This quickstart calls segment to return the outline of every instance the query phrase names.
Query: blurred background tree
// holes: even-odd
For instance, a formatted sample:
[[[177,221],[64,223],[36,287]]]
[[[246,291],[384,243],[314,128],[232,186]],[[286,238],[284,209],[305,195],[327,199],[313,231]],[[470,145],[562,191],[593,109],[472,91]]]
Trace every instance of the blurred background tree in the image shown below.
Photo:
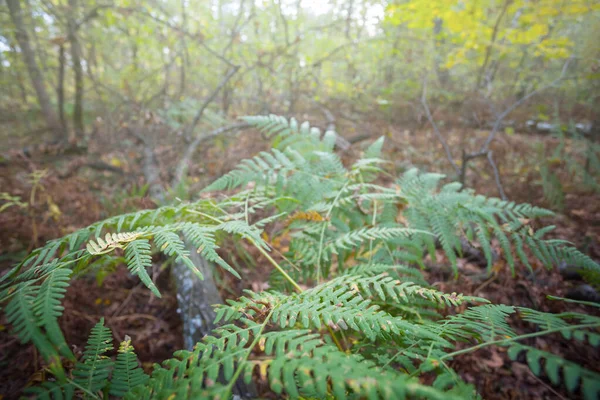
[[[302,0],[151,0],[87,0],[8,0],[0,5],[1,119],[18,123],[11,136],[48,127],[59,140],[69,135],[83,142],[97,116],[116,129],[123,116],[150,110],[167,117],[174,125],[189,122],[200,102],[236,67],[240,67],[226,83],[209,109],[225,117],[266,112],[293,114],[318,104],[343,103],[348,113],[380,111],[409,120],[420,115],[419,99],[425,74],[435,77],[428,91],[436,104],[462,105],[476,102],[492,109],[515,101],[556,77],[567,59],[573,58],[567,77],[552,94],[561,104],[562,117],[592,119],[597,105],[599,54],[599,5],[589,0],[489,0],[475,1],[415,0],[407,1],[351,0],[314,1]],[[464,111],[461,115],[470,122],[474,117]]]

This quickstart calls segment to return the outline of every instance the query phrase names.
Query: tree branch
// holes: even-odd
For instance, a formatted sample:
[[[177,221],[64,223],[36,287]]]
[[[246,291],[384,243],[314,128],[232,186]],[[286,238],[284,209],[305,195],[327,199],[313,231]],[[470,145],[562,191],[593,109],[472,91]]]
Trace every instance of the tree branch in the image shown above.
[[[500,178],[499,172],[497,167],[493,159],[492,155],[492,151],[488,151],[487,156],[487,158],[493,170],[494,174],[495,181],[500,195],[501,200],[507,200]]]
[[[427,118],[429,122],[432,126],[435,134],[445,150],[446,156],[459,178],[460,180],[461,174],[461,170],[453,159],[450,149],[446,141],[439,130],[435,122],[428,106],[426,97],[427,81],[427,76],[425,73],[423,84],[423,88],[421,100]]]
[[[171,186],[175,187],[181,183],[188,169],[188,165],[198,146],[202,143],[227,132],[234,130],[241,130],[249,127],[250,125],[246,123],[238,123],[218,128],[204,135],[200,135],[190,143],[186,150],[177,167]]]
[[[234,66],[213,91],[206,99],[196,114],[192,122],[184,132],[184,137],[191,137],[193,132],[200,120],[205,110],[208,106],[214,99],[223,87],[233,76],[240,68],[240,66]]]
[[[514,103],[505,110],[498,116],[490,134],[483,145],[479,151],[479,153],[485,153],[489,150],[489,146],[494,139],[496,135],[500,128],[501,124],[505,117],[513,111],[518,107],[537,94],[550,88],[554,86],[563,79],[568,69],[569,64],[573,60],[573,56],[567,60],[563,66],[560,76],[549,84],[535,90],[531,92]]]

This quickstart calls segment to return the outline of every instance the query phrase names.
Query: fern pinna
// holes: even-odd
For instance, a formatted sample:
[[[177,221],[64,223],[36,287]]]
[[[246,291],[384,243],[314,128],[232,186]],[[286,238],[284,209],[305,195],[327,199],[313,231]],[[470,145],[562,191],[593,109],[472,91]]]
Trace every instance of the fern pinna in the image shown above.
[[[238,379],[252,381],[258,389],[291,398],[477,398],[476,388],[462,381],[448,363],[459,355],[487,346],[505,346],[513,359],[523,354],[532,371],[569,391],[594,400],[598,393],[598,373],[559,356],[530,346],[526,339],[555,333],[597,348],[600,319],[587,314],[550,314],[512,306],[487,304],[485,299],[440,292],[429,285],[421,272],[427,255],[434,259],[439,247],[456,275],[465,244],[480,248],[489,269],[494,263],[496,242],[510,269],[533,268],[532,259],[549,268],[563,260],[582,267],[590,277],[598,277],[599,265],[564,241],[543,238],[553,227],[534,230],[532,221],[552,213],[541,208],[479,196],[455,183],[441,183],[445,176],[409,170],[393,183],[383,185],[381,177],[390,178],[381,155],[383,137],[370,145],[359,160],[346,167],[335,152],[335,135],[275,115],[245,118],[273,140],[273,149],[244,162],[206,188],[201,200],[116,216],[56,240],[34,251],[0,280],[0,295],[15,333],[24,343],[33,342],[45,359],[54,378],[29,390],[41,397],[210,398],[229,398]],[[162,295],[146,270],[158,252],[183,262],[199,280],[204,278],[190,258],[183,241],[193,244],[206,259],[215,263],[225,273],[241,276],[218,252],[219,244],[233,240],[246,241],[273,267],[270,291],[250,292],[217,308],[218,328],[196,345],[194,351],[181,351],[154,368],[149,378],[138,366],[129,337],[121,344],[115,361],[111,359],[112,337],[101,321],[93,330],[83,356],[70,371],[64,369],[62,359],[75,360],[60,330],[61,300],[72,278],[106,268],[107,259],[121,260],[157,296]],[[519,317],[536,328],[530,333],[519,333],[507,322],[509,317]],[[209,196],[215,191],[228,191],[224,197]],[[419,376],[435,376],[425,385]],[[456,349],[459,342],[470,345]]]

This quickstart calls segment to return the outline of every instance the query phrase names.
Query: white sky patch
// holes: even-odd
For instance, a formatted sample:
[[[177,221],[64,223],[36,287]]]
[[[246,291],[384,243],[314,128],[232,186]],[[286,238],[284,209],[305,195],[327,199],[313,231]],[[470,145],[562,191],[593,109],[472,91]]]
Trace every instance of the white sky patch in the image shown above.
[[[302,8],[310,10],[313,13],[317,15],[323,15],[329,13],[333,9],[333,5],[329,1],[325,0],[302,0],[301,3]]]
[[[385,12],[385,7],[382,2],[377,4],[366,4],[366,11],[361,4],[353,8],[353,20],[361,26],[364,24],[365,31],[371,36],[377,34],[380,23],[383,20]],[[340,5],[331,0],[300,0],[301,11],[317,17],[329,14],[334,14],[333,18],[345,17],[346,7],[344,4]],[[237,15],[240,4],[236,1],[221,3],[217,0],[212,0],[211,7],[214,18],[218,19],[221,13],[228,15]],[[297,0],[276,0],[281,2],[281,7],[284,14],[288,18],[294,20],[297,16]],[[260,9],[265,9],[273,6],[270,0],[254,0],[254,5]],[[246,5],[246,13],[248,13],[248,8]],[[221,4],[221,8],[219,11],[219,4]]]

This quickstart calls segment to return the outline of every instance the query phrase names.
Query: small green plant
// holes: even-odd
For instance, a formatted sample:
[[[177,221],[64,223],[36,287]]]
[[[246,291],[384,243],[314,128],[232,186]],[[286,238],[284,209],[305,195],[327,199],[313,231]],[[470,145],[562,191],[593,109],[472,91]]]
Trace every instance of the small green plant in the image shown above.
[[[44,382],[41,386],[26,389],[26,393],[35,394],[37,398],[73,398],[76,392],[81,392],[85,398],[96,398],[100,392],[117,397],[121,397],[133,388],[147,383],[148,377],[139,366],[130,338],[126,336],[124,341],[120,344],[115,362],[106,354],[113,350],[111,329],[105,327],[103,318],[93,328],[88,339],[82,358],[76,363],[72,373],[74,378],[65,378],[61,380]],[[112,379],[108,379],[112,371]]]
[[[334,152],[335,132],[321,133],[308,125],[275,116],[245,118],[273,140],[273,149],[246,160],[205,189],[206,193],[229,190],[227,198],[203,196],[203,200],[115,216],[56,240],[36,250],[0,280],[0,299],[8,304],[6,312],[15,332],[24,343],[33,342],[43,355],[56,380],[35,390],[50,397],[81,395],[99,398],[109,395],[131,399],[170,398],[230,398],[237,380],[264,382],[274,394],[291,398],[450,399],[479,398],[474,387],[462,381],[448,363],[460,355],[488,346],[505,346],[513,359],[523,352],[533,372],[593,400],[600,390],[600,375],[560,356],[523,345],[520,341],[553,333],[597,347],[600,342],[600,318],[580,313],[549,314],[521,307],[489,304],[485,299],[438,291],[427,283],[421,272],[426,255],[435,257],[437,242],[456,275],[463,239],[481,248],[492,268],[492,241],[497,241],[510,268],[532,268],[531,258],[550,268],[563,260],[598,275],[599,265],[564,241],[543,239],[552,227],[535,230],[531,220],[553,214],[545,209],[479,196],[455,183],[441,184],[443,176],[410,170],[391,185],[382,185],[381,177],[390,178],[381,155],[383,138],[372,144],[360,159],[347,168]],[[63,307],[59,304],[72,278],[104,267],[108,258],[123,256],[128,268],[157,296],[162,295],[146,270],[151,264],[153,251],[181,260],[200,279],[204,278],[190,259],[182,237],[227,273],[241,277],[218,253],[218,244],[237,238],[252,245],[273,268],[270,291],[250,292],[217,308],[218,328],[189,351],[182,350],[155,367],[149,379],[139,373],[129,343],[123,345],[115,366],[103,355],[110,347],[107,330],[100,323],[93,332],[85,354],[73,371],[64,371],[61,358],[74,359],[57,324]],[[534,328],[528,333],[518,334],[508,322],[508,316],[524,319]],[[286,239],[290,245],[279,254],[273,251],[273,243]],[[436,377],[429,386],[418,379],[425,375]]]

